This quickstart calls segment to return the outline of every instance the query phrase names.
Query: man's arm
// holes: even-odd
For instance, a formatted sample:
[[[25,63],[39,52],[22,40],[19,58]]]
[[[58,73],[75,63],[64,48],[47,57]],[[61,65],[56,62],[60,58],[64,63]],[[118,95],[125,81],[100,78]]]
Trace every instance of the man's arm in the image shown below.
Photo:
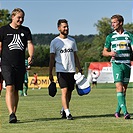
[[[0,54],[1,56],[2,46],[2,42],[0,42]]]
[[[34,54],[34,46],[31,40],[29,40],[28,43],[28,51],[29,55],[28,59],[28,63],[31,64],[33,63],[33,60],[34,56],[33,58]]]
[[[108,48],[106,48],[104,47],[102,54],[103,56],[107,56],[108,58],[108,56],[115,57],[116,53],[117,52],[111,51],[109,53]]]
[[[54,81],[52,71],[54,66],[55,60],[55,54],[54,53],[50,53],[50,57],[49,68],[49,78],[51,82]]]
[[[83,73],[81,72],[83,71],[80,65],[79,59],[75,50],[74,54],[75,62],[77,69],[78,67],[79,72]]]

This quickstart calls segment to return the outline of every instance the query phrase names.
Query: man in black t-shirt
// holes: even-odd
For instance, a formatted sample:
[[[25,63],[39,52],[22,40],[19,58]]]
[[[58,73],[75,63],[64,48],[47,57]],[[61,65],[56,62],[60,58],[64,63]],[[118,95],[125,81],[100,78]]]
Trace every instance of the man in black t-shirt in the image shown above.
[[[22,26],[22,24],[24,20],[24,16],[25,14],[23,10],[19,8],[17,8],[13,10],[11,15],[12,21],[11,23],[7,25],[0,28],[0,48],[2,63],[2,74],[6,84],[6,102],[9,113],[9,123],[15,123],[17,122],[17,118],[15,114],[17,109],[19,99],[18,90],[22,90],[23,88],[23,82],[25,71],[25,51],[27,47],[28,49],[29,57],[28,59],[28,63],[31,64],[33,59],[34,47],[32,42],[32,38],[30,30],[28,27]]]

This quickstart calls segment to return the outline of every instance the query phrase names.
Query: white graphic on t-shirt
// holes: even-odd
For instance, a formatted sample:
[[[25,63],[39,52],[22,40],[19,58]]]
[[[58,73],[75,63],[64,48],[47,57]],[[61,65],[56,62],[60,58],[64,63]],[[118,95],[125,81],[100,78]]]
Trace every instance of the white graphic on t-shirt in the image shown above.
[[[24,44],[22,42],[19,34],[14,34],[12,42],[8,45],[8,46],[10,50],[19,49],[23,51],[24,47]]]

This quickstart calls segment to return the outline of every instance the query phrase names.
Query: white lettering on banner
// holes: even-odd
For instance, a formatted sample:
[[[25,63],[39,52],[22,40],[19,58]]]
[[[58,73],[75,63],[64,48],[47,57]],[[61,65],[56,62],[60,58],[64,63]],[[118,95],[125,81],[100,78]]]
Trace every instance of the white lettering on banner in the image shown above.
[[[102,72],[111,72],[112,74],[112,67],[103,67]]]

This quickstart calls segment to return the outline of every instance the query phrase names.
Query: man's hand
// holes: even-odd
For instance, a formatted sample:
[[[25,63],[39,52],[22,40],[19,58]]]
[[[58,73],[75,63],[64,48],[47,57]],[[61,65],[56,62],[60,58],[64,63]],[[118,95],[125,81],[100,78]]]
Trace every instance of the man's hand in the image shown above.
[[[32,57],[28,57],[28,64],[32,64],[33,62],[33,58],[34,60],[33,55]]]
[[[49,79],[52,83],[54,81],[53,76],[52,74],[49,74]]]

